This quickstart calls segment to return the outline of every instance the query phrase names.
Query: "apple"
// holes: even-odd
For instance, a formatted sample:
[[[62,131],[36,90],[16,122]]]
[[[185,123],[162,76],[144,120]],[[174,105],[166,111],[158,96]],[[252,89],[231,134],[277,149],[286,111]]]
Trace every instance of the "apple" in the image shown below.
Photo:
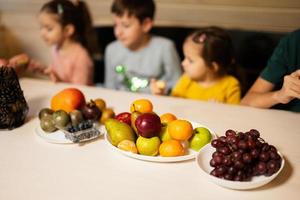
[[[210,132],[207,128],[203,127],[198,127],[193,130],[193,134],[191,138],[189,140],[189,145],[193,150],[198,151],[205,145],[211,141],[212,137],[211,133]]]
[[[167,124],[163,124],[161,130],[159,134],[159,136],[162,142],[169,140],[173,139],[172,138],[168,132],[167,128]]]
[[[156,156],[158,154],[159,150],[160,142],[161,144],[159,137],[155,137],[147,138],[140,136],[139,136],[136,142],[136,144],[139,154],[143,155],[152,156]]]
[[[128,124],[130,127],[131,125],[131,113],[127,112],[122,112],[115,116],[115,119],[121,122]]]
[[[141,137],[149,138],[153,137],[158,136],[161,130],[161,124],[160,117],[157,115],[153,113],[144,113],[139,116],[138,117],[135,122],[135,125],[139,135],[143,136]]]

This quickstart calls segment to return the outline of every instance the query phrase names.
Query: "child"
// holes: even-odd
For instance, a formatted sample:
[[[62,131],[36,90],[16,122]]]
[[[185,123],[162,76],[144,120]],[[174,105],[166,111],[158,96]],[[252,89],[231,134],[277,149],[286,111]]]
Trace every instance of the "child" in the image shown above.
[[[169,39],[152,35],[149,33],[153,25],[153,20],[155,9],[155,5],[153,0],[114,0],[111,9],[115,23],[114,32],[117,40],[108,45],[105,51],[105,86],[109,88],[115,89],[145,92],[150,92],[149,84],[151,79],[160,79],[166,82],[166,87],[171,88],[175,83],[181,73],[179,57],[176,51],[175,46]],[[120,70],[120,65],[123,66]]]
[[[240,93],[241,93],[239,81],[232,76],[228,75],[227,71],[233,61],[233,49],[230,37],[223,29],[215,27],[207,27],[209,28],[204,28],[197,31],[188,36],[183,46],[183,50],[185,58],[182,62],[184,73],[179,80],[173,89],[171,95],[178,97],[208,101],[232,104],[238,104],[240,101]]]
[[[284,37],[277,46],[269,60],[267,65],[243,99],[242,98],[241,104],[251,106],[262,108],[268,108],[272,107],[296,112],[300,112],[300,42],[300,28]]]
[[[89,40],[89,34],[91,33],[92,27],[91,19],[87,8],[84,2],[80,1],[73,3],[68,0],[52,0],[42,6],[39,16],[40,27],[41,36],[48,45],[53,47],[52,50],[52,64],[44,70],[44,73],[48,74],[53,81],[60,81],[78,84],[91,85],[93,82],[93,73],[94,69],[93,62],[90,56],[93,52],[92,46]],[[33,60],[29,65],[29,68],[34,69],[40,69],[41,65]]]

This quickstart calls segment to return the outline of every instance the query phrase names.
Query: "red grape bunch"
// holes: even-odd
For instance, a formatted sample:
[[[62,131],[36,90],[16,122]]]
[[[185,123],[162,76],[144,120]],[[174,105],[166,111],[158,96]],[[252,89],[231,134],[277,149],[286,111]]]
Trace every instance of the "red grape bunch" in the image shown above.
[[[223,178],[227,180],[240,181],[250,181],[253,176],[257,176],[261,175],[270,176],[278,171],[280,168],[282,160],[275,147],[267,143],[260,137],[260,133],[256,129],[252,129],[247,132],[236,132],[232,130],[227,130],[224,136],[219,137],[216,139],[212,140],[211,145],[217,150],[212,154],[212,158],[210,161],[210,166],[214,168],[210,173],[210,174],[219,178]]]

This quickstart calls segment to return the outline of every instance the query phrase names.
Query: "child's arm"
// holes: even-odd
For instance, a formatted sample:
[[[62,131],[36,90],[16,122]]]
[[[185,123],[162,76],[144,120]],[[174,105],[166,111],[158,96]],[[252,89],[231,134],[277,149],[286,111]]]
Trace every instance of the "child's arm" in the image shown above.
[[[271,83],[259,77],[255,82],[241,102],[241,104],[246,105],[263,108],[268,108],[280,103],[284,104],[288,103],[295,98],[296,98],[300,99],[300,70],[297,70],[291,74],[284,77],[284,80],[283,85],[281,89],[276,91],[272,91],[273,87],[274,89],[274,84]]]

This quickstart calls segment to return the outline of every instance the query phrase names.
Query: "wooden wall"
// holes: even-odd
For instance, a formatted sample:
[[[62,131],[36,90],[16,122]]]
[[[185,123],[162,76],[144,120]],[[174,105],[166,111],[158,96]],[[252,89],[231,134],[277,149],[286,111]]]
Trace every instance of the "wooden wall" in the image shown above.
[[[300,27],[300,0],[286,0],[282,1],[276,0],[156,0],[157,8],[156,20],[155,22],[157,26],[174,26],[195,27],[207,25],[217,25],[222,27],[249,30],[281,32],[289,32]],[[39,0],[0,0],[0,56],[7,57],[23,51],[38,59],[49,62],[48,49],[39,37],[39,28],[37,23],[36,16],[42,4],[47,1]],[[110,12],[110,5],[113,0],[85,0],[89,5],[94,21],[95,26],[108,25],[112,24]]]

